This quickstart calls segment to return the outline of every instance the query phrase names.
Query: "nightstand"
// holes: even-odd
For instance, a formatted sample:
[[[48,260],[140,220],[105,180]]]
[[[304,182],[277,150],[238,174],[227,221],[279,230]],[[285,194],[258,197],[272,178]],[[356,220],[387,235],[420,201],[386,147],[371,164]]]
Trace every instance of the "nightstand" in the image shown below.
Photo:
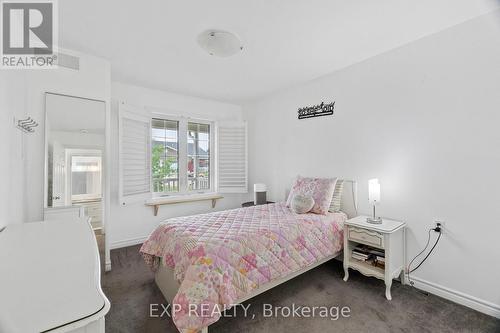
[[[344,260],[343,262],[345,274],[344,281],[347,281],[349,276],[349,268],[354,269],[367,276],[371,276],[385,281],[386,289],[386,299],[391,300],[391,290],[392,280],[400,276],[402,285],[404,282],[404,272],[406,253],[406,236],[405,232],[406,223],[387,219],[383,219],[382,224],[371,224],[366,221],[367,216],[360,216],[347,220],[344,224]],[[368,258],[364,259],[365,254]],[[355,252],[353,258],[353,249]]]
[[[248,207],[255,206],[254,201],[252,201],[248,202],[242,203],[242,207]],[[275,202],[267,201],[266,204],[270,204]]]

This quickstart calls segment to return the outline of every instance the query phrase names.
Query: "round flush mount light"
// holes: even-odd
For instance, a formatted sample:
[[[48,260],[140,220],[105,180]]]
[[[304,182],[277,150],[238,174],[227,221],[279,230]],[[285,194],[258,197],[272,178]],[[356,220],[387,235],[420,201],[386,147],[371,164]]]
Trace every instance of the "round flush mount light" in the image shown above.
[[[234,34],[230,32],[221,30],[217,30],[211,29],[212,30],[207,30],[199,34],[197,40],[199,45],[206,51],[211,55],[221,57],[228,57],[235,54],[243,49],[242,41]]]
[[[80,129],[80,133],[83,134],[87,134],[90,132],[86,129]]]

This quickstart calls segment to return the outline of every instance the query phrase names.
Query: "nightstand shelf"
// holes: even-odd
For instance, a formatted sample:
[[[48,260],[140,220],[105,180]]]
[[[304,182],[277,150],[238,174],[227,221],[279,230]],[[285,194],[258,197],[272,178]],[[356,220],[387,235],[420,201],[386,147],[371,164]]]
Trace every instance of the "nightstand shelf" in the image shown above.
[[[350,261],[349,267],[355,269],[363,274],[367,276],[372,276],[383,280],[385,276],[385,274],[384,269],[374,266],[371,264],[355,259],[351,258]]]
[[[387,219],[383,220],[382,224],[371,224],[366,221],[367,216],[359,216],[345,222],[344,235],[344,268],[345,274],[344,281],[347,281],[349,276],[349,268],[357,270],[364,275],[374,277],[385,281],[386,287],[386,299],[392,300],[391,292],[392,280],[400,275],[402,284],[404,284],[404,271],[406,254],[405,251],[405,231],[406,223]],[[353,250],[361,251],[360,246],[377,253],[384,257],[384,267],[374,266],[373,262],[359,260],[353,257]],[[371,261],[376,256],[371,254]]]

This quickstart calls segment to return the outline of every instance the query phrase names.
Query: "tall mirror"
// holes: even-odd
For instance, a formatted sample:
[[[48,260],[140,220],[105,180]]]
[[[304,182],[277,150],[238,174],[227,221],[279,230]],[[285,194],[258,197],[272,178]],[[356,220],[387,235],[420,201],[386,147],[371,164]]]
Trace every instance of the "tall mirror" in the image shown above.
[[[91,224],[96,232],[103,232],[103,197],[104,175],[103,161],[105,145],[105,102],[101,101],[72,96],[68,96],[50,93],[46,93],[46,142],[45,209],[44,220],[78,217],[87,217],[91,219]]]

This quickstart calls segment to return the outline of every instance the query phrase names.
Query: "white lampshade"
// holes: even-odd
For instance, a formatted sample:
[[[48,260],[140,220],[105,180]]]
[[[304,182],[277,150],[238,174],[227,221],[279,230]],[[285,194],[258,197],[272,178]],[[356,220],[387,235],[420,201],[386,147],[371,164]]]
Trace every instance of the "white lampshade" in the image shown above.
[[[368,196],[369,202],[374,204],[380,202],[380,184],[378,179],[370,179],[368,183],[369,187],[369,191]]]
[[[267,189],[266,185],[261,183],[256,183],[258,184],[254,184],[254,192],[266,192],[267,190]]]

